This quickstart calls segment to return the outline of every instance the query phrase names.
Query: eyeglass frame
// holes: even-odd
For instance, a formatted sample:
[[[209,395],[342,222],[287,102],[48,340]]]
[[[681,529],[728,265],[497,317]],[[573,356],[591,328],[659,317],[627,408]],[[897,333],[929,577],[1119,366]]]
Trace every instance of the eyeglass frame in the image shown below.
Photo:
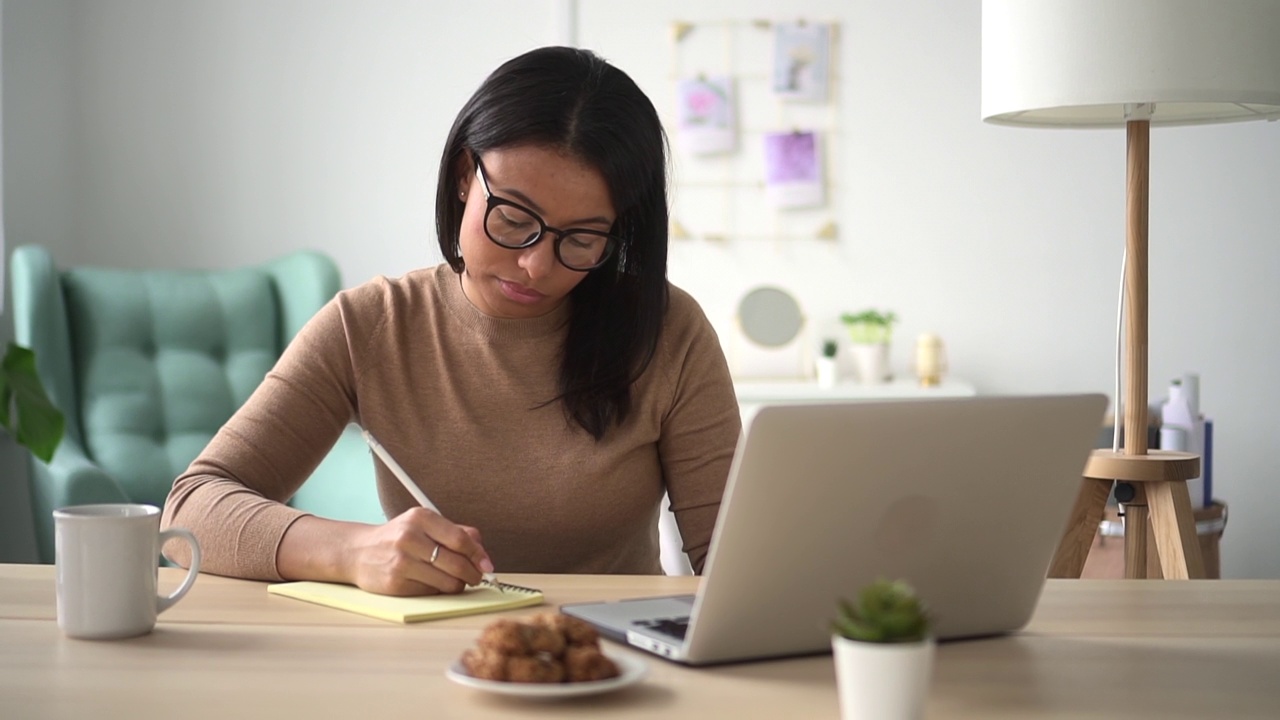
[[[589,272],[606,264],[618,247],[624,242],[622,238],[609,232],[582,228],[559,229],[546,224],[540,214],[525,206],[510,200],[495,195],[490,188],[478,153],[471,152],[476,169],[476,175],[486,199],[486,208],[482,223],[487,238],[496,245],[505,249],[516,250],[532,247],[545,238],[549,232],[555,235],[554,253],[558,261],[563,267],[576,272]],[[539,224],[539,231],[528,240],[518,245],[508,245],[495,238],[488,228],[488,218],[495,208],[503,205],[512,207],[527,214]],[[605,238],[606,243],[605,249],[598,262],[588,267],[574,267],[566,263],[561,253],[561,246],[566,236],[584,234]]]

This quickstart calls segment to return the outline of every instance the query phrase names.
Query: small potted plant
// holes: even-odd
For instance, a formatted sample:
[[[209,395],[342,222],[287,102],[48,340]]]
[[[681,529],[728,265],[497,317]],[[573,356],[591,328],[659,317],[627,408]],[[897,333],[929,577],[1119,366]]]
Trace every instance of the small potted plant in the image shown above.
[[[820,356],[815,359],[815,366],[817,381],[820,387],[828,388],[834,386],[838,380],[838,368],[837,364],[838,342],[832,338],[824,338],[820,350]]]
[[[912,720],[921,717],[927,696],[935,649],[931,614],[906,582],[880,579],[862,588],[855,602],[839,599],[837,616],[832,624],[832,645],[842,719]]]
[[[890,379],[889,358],[893,327],[897,320],[896,314],[891,311],[881,311],[874,309],[868,309],[858,313],[843,313],[840,319],[849,332],[852,353],[860,382],[868,384],[881,383]]]

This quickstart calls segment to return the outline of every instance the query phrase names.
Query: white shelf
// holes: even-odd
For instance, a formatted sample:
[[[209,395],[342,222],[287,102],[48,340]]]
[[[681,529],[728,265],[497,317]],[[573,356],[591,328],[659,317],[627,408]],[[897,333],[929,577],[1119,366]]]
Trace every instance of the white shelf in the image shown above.
[[[825,402],[895,400],[975,396],[977,392],[972,385],[960,380],[949,379],[937,386],[923,387],[912,377],[879,384],[862,384],[851,381],[842,381],[831,387],[820,386],[815,380],[735,380],[734,384],[742,419],[745,424],[761,406],[771,404],[821,403]]]
[[[813,380],[743,380],[734,381],[735,390],[740,405],[754,405],[774,403],[815,403],[852,400],[878,400],[941,397],[961,397],[977,395],[975,388],[964,381],[949,379],[937,386],[923,387],[914,379],[901,379],[879,384],[862,384],[851,381],[843,381],[831,387],[823,387]]]

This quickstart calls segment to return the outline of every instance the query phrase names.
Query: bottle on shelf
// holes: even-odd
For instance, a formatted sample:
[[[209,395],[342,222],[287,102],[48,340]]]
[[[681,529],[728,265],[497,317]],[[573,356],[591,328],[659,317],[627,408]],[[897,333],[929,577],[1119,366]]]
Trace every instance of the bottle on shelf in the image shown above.
[[[1211,502],[1212,490],[1205,481],[1209,475],[1208,468],[1209,459],[1206,455],[1206,421],[1199,408],[1199,376],[1193,373],[1187,373],[1181,378],[1174,379],[1169,388],[1167,397],[1161,408],[1160,449],[1187,452],[1201,456],[1201,475],[1187,481],[1192,507],[1196,509],[1202,508]]]

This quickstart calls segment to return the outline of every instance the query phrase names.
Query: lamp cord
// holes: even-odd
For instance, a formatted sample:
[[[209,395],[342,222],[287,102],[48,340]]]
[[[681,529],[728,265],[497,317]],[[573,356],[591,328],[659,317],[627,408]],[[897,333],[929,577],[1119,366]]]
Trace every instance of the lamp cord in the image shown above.
[[[1125,305],[1125,297],[1127,261],[1127,246],[1122,255],[1120,287],[1117,309],[1116,346],[1116,357],[1114,377],[1114,386],[1115,410],[1113,422],[1113,452],[1119,452],[1120,444],[1121,419],[1123,415],[1121,395],[1121,373],[1123,349],[1122,341],[1123,331],[1123,321]]]

